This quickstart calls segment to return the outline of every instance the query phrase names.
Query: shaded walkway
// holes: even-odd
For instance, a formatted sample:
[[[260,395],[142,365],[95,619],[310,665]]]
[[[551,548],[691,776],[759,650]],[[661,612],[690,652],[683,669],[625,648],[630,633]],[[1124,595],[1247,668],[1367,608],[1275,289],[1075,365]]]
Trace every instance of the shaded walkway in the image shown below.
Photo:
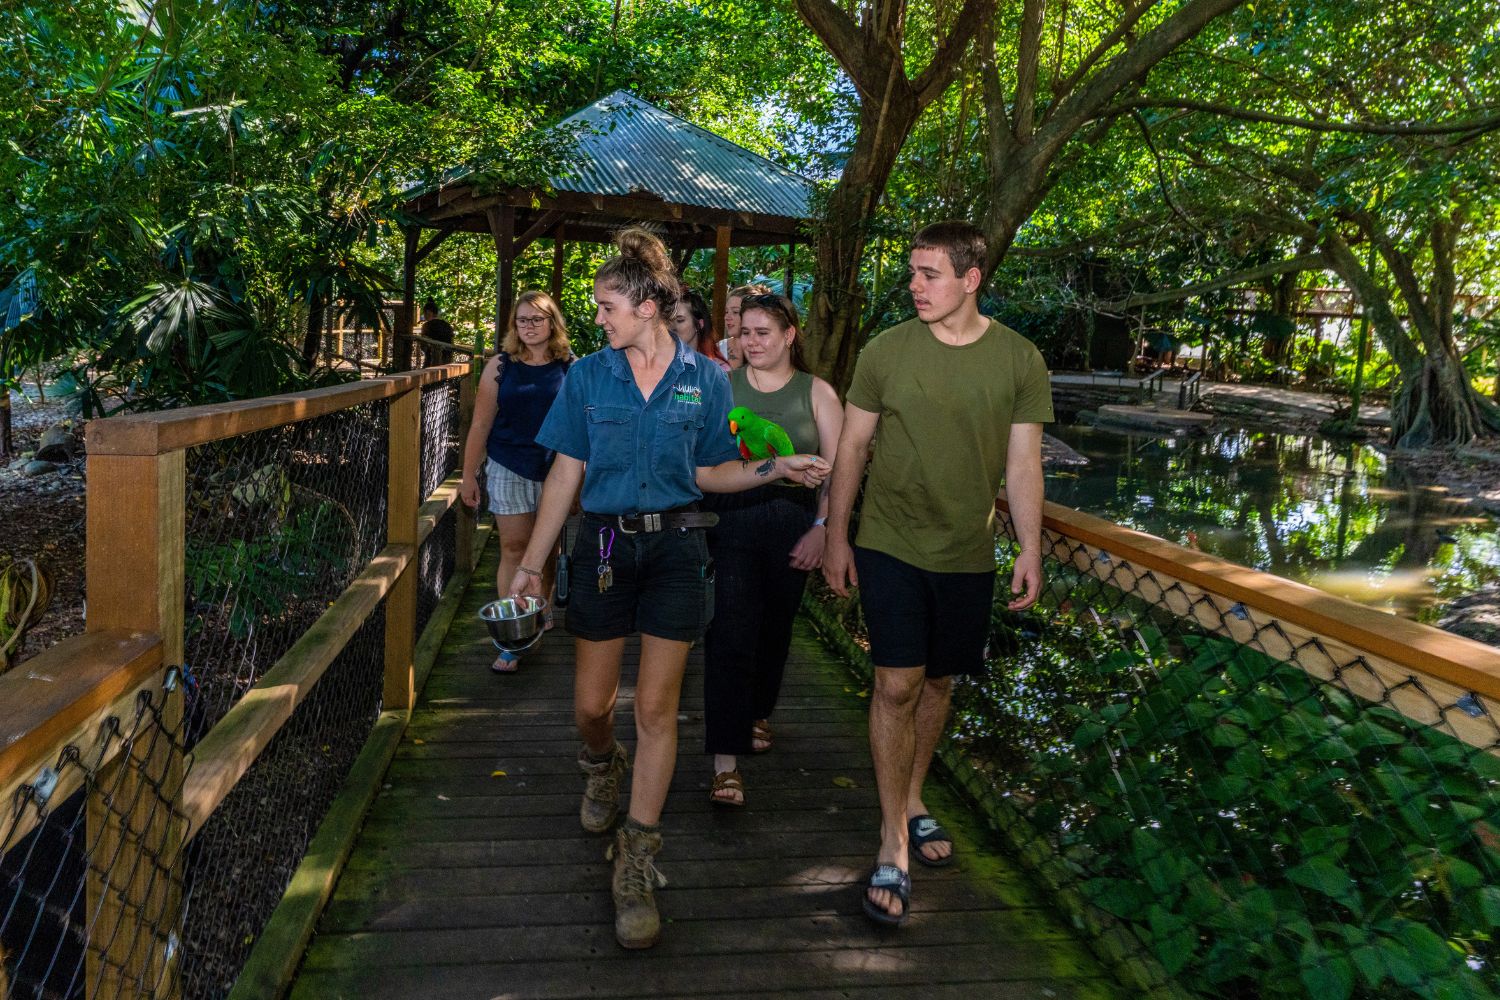
[[[708,758],[701,754],[701,658],[695,651],[685,685],[679,766],[664,820],[665,845],[659,861],[671,885],[658,895],[666,924],[661,944],[648,952],[628,953],[614,943],[604,837],[583,833],[576,820],[580,785],[571,710],[571,639],[554,631],[513,677],[491,675],[489,644],[475,615],[495,578],[493,545],[464,603],[309,953],[292,996],[299,998],[689,997],[794,995],[801,998],[900,996],[946,997],[1097,998],[1121,995],[1087,951],[1068,934],[1010,864],[975,843],[986,839],[953,802],[938,795],[928,801],[957,835],[962,861],[951,869],[914,871],[913,918],[898,932],[873,928],[860,911],[859,888],[874,856],[877,808],[865,734],[866,704],[845,672],[804,628],[798,631],[775,724],[777,744],[770,754],[742,760],[750,807],[736,812],[714,811],[707,802]],[[620,739],[633,746],[629,687],[621,693]]]

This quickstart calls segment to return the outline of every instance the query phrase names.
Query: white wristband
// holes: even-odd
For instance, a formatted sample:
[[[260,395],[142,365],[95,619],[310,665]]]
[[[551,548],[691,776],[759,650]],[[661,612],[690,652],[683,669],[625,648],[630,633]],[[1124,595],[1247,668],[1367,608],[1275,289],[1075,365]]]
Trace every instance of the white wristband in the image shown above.
[[[826,526],[826,517],[816,517],[813,523],[813,526]]]

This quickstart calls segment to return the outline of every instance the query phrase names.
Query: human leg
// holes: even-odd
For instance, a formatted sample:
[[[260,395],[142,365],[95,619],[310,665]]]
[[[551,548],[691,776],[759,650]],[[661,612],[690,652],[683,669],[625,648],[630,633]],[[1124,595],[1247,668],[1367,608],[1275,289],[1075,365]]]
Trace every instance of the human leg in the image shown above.
[[[634,775],[631,786],[630,816],[639,823],[650,826],[658,823],[675,767],[677,746],[677,720],[681,689],[690,643],[643,634],[641,638],[641,658],[635,693],[635,714],[637,734]]]
[[[907,871],[907,793],[910,785],[915,745],[915,715],[923,680],[921,669],[876,667],[870,713],[869,734],[881,813],[879,863]],[[893,891],[871,887],[867,892],[871,902],[896,917],[900,911],[900,903]]]
[[[585,778],[585,788],[580,806],[580,824],[590,832],[604,832],[612,825],[618,813],[619,786],[628,762],[623,749],[615,738],[613,713],[617,698],[624,637],[600,642],[578,639],[575,643],[575,719],[583,744],[579,757],[579,767]]]
[[[922,794],[926,776],[937,745],[946,727],[951,703],[952,676],[924,678],[915,712],[914,725],[914,744],[911,777],[906,800],[906,817],[908,821],[931,816],[924,803]],[[923,863],[941,866],[953,855],[953,845],[950,839],[936,837],[914,847]]]

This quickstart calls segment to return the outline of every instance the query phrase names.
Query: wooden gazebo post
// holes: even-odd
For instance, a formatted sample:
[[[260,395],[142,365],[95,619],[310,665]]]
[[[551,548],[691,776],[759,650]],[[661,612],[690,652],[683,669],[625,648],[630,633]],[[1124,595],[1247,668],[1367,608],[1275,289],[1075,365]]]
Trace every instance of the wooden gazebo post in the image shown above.
[[[727,291],[731,229],[728,225],[719,225],[716,230],[716,250],[712,304],[714,328],[719,339],[727,335],[724,326],[724,317],[727,304]]]
[[[792,241],[787,244],[787,258],[785,270],[784,289],[784,295],[789,300],[793,299],[794,276],[794,268],[796,243]]]
[[[553,255],[550,293],[553,300],[560,308],[563,284],[566,246],[565,241],[565,227],[563,223],[558,223],[553,232]]]
[[[496,279],[496,304],[494,346],[497,351],[503,338],[514,298],[515,208],[509,204],[486,210],[489,225],[495,241],[497,254]],[[482,355],[484,346],[482,342],[475,345]]]
[[[396,370],[406,370],[411,367],[412,345],[411,337],[414,332],[416,310],[415,301],[416,290],[415,275],[417,263],[417,248],[420,231],[419,226],[411,225],[404,228],[403,281],[403,302],[396,315]]]

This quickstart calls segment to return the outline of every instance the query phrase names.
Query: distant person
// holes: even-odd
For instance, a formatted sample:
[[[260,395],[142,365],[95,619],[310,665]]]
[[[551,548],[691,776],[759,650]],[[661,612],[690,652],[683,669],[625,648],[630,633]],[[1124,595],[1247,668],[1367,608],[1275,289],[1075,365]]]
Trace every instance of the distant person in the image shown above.
[[[500,351],[487,362],[478,387],[472,420],[464,451],[461,497],[468,506],[478,509],[481,473],[484,477],[489,511],[494,515],[501,555],[496,584],[501,596],[508,594],[503,588],[514,576],[533,533],[542,486],[553,460],[553,453],[535,440],[547,413],[561,389],[572,355],[565,321],[555,302],[544,291],[523,291],[513,307]],[[490,668],[498,673],[513,673],[520,667],[518,654],[502,650]],[[551,594],[555,559],[550,553],[542,564],[543,593]]]
[[[917,317],[877,335],[858,356],[832,477],[822,574],[838,596],[858,585],[876,674],[870,713],[870,738],[881,811],[880,848],[862,900],[865,913],[877,923],[904,923],[910,906],[909,850],[925,866],[944,866],[953,862],[953,839],[924,806],[923,785],[934,750],[948,720],[953,676],[982,674],[995,594],[995,499],[1003,481],[1020,548],[1011,581],[1012,612],[1032,606],[1041,590],[1042,424],[1053,419],[1048,370],[1033,343],[977,311],[987,248],[983,232],[963,221],[923,227],[912,241],[909,284]],[[865,490],[856,547],[851,548],[848,532],[851,512],[876,430],[880,435]]]
[[[707,752],[713,755],[710,800],[715,806],[738,807],[746,803],[744,780],[738,768],[738,755],[770,751],[773,739],[769,720],[777,703],[792,636],[793,621],[800,605],[808,573],[822,563],[827,494],[791,484],[777,483],[734,494],[710,494],[703,505],[719,515],[719,523],[708,531],[709,550],[716,564],[715,608],[704,645],[704,711]],[[834,388],[810,373],[804,359],[798,313],[790,301],[778,294],[745,297],[738,340],[746,363],[729,376],[734,405],[784,430],[795,453],[832,454],[836,448],[844,414]],[[746,426],[740,431],[750,441],[757,428]]]
[[[435,300],[429,298],[422,306],[422,322],[420,334],[424,338],[449,344],[454,344],[454,330],[450,323],[441,316],[441,308]],[[424,343],[424,364],[429,367],[451,363],[453,353]]]
[[[660,819],[676,764],[678,708],[689,648],[702,634],[710,614],[713,571],[703,530],[717,519],[697,506],[705,491],[742,491],[787,477],[813,487],[821,485],[829,466],[814,455],[787,456],[761,462],[742,462],[727,424],[731,401],[726,375],[668,333],[666,320],[679,298],[680,284],[660,239],[636,227],[616,234],[617,252],[596,271],[593,294],[607,346],[575,363],[537,438],[558,453],[542,493],[535,532],[509,586],[514,595],[543,595],[547,560],[579,491],[583,510],[571,558],[578,585],[572,591],[566,626],[575,637],[574,715],[582,741],[577,763],[586,781],[578,817],[586,832],[609,832],[619,813],[620,787],[629,759],[616,738],[614,716],[627,637],[641,635],[634,696],[636,750],[627,817],[614,834],[612,892],[617,943],[626,948],[651,948],[661,935],[656,857],[662,846]]]
[[[708,358],[726,373],[732,369],[712,335],[713,331],[709,309],[703,297],[687,286],[683,285],[669,322],[669,328],[685,345]]]
[[[763,284],[754,283],[736,287],[728,292],[723,320],[726,336],[718,342],[720,350],[732,369],[737,369],[744,362],[738,350],[737,339],[740,327],[741,304],[746,296],[769,294],[771,290]]]

